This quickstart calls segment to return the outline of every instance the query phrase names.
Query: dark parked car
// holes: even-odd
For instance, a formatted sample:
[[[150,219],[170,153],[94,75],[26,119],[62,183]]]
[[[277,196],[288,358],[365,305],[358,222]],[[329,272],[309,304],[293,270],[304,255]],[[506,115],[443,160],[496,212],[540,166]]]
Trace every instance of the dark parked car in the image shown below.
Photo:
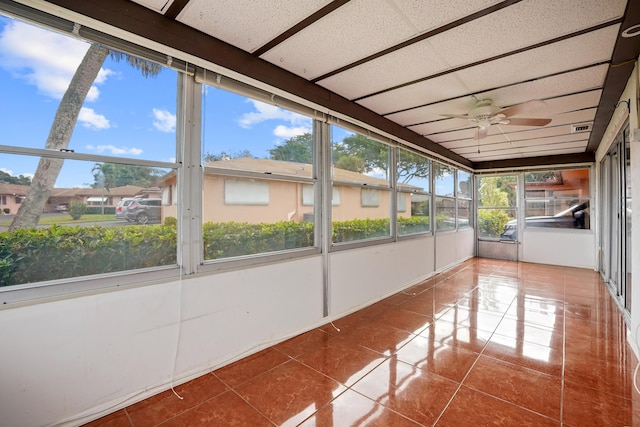
[[[584,229],[589,227],[589,213],[588,215],[589,202],[586,201],[581,203],[575,204],[567,209],[552,216],[538,216],[526,217],[525,222],[527,227],[565,228],[569,228]],[[510,220],[504,227],[503,233],[499,236],[503,239],[512,240],[517,240],[517,220]]]
[[[125,218],[129,221],[135,221],[141,224],[146,224],[150,222],[161,222],[161,199],[138,199],[133,201],[126,209],[125,214]]]

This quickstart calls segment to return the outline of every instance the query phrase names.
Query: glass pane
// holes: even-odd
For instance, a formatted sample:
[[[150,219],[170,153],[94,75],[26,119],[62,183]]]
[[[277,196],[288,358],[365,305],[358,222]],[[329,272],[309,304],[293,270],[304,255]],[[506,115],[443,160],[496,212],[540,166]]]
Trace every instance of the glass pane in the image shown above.
[[[590,225],[589,203],[589,199],[536,199],[534,200],[527,200],[525,205],[526,227],[568,228],[589,229]]]
[[[0,31],[2,38],[0,45],[0,94],[0,127],[3,133],[2,144],[33,148],[46,148],[58,151],[71,150],[80,153],[174,162],[176,155],[176,92],[177,72],[171,69],[71,37],[8,18],[0,17]],[[64,119],[55,119],[59,107]],[[83,67],[79,67],[84,57],[90,58]],[[11,165],[17,173],[22,165]],[[84,78],[71,80],[76,73]],[[65,93],[74,93],[77,95],[64,97]],[[57,132],[49,134],[54,125]],[[137,65],[131,66],[129,59]]]
[[[205,259],[209,260],[309,247],[314,246],[314,225],[313,186],[289,181],[246,179],[208,173],[204,177],[203,218],[204,252]]]
[[[435,190],[436,195],[445,196],[455,196],[454,188],[455,190],[454,178],[455,168],[451,166],[436,162],[434,162]]]
[[[213,87],[205,86],[203,117],[203,161],[206,167],[203,182],[203,232],[205,261],[310,247],[314,246],[315,185],[307,182],[296,182],[294,178],[314,179],[313,162],[314,145],[311,119],[288,110]],[[243,172],[256,172],[262,174],[291,176],[292,180],[257,179],[230,176],[219,172],[219,169]],[[339,194],[334,194],[334,200],[340,200]]]
[[[512,240],[517,240],[517,236],[516,211],[513,209],[488,209],[480,208],[478,211],[478,236],[482,238],[498,238]]]
[[[452,198],[448,198],[436,197],[435,203],[436,203],[435,211],[436,217],[436,231],[455,230],[456,225],[455,206],[456,200]]]
[[[97,163],[83,161],[0,154],[0,164],[20,165],[22,173],[17,175],[5,173],[0,188],[0,207],[4,214],[0,218],[0,286],[5,286],[176,264],[177,242],[176,223],[175,170],[108,163]],[[42,208],[37,207],[38,191],[31,184],[34,173],[40,161],[50,171],[61,165],[53,188],[44,192]],[[31,221],[28,212],[38,212]]]
[[[332,177],[335,182],[350,182],[382,186],[389,186],[389,164],[390,146],[337,126],[331,125],[332,143]]]
[[[491,176],[489,177],[482,177],[478,178],[478,205],[481,207],[515,207],[517,200],[517,176]]]
[[[430,160],[425,157],[407,150],[399,148],[398,153],[397,178],[398,186],[399,190],[426,193],[430,193]]]
[[[398,192],[398,208],[397,229],[398,235],[405,235],[430,231],[430,196],[421,194]],[[406,208],[402,210],[400,208],[401,205]],[[410,212],[406,207],[410,205]]]
[[[312,123],[311,118],[268,104],[210,86],[204,85],[203,114],[203,161],[205,166],[219,168],[312,178],[313,150]]]
[[[390,212],[392,192],[390,190],[370,189],[354,186],[342,186],[336,184],[333,189],[339,189],[340,197],[340,204],[332,206],[333,243],[338,243],[390,236]]]
[[[458,219],[457,224],[458,222],[458,228],[466,228],[470,227],[471,223],[470,219],[471,217],[471,200],[465,200],[457,199],[458,207]]]
[[[458,169],[458,183],[457,196],[465,198],[471,198],[471,190],[472,186],[471,183],[472,175],[469,173]]]
[[[590,194],[589,177],[589,169],[575,169],[571,170],[562,170],[535,172],[525,173],[525,198],[540,198],[561,197],[578,199],[582,198],[584,199],[589,198]]]

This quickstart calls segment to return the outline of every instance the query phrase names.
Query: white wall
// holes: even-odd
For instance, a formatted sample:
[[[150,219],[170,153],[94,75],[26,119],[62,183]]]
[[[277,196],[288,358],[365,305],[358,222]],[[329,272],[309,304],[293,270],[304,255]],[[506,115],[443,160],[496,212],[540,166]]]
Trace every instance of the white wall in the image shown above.
[[[107,291],[92,295],[0,309],[0,343],[0,425],[13,427],[55,425],[79,425],[132,403],[214,369],[293,335],[313,328],[416,283],[435,272],[436,251],[447,254],[443,262],[449,264],[462,261],[473,254],[473,232],[449,233],[446,238],[429,236],[392,243],[330,253],[330,318],[322,318],[322,256],[316,256],[159,284]]]
[[[552,229],[534,229],[530,228],[523,230],[522,249],[521,261],[528,262],[594,269],[596,265],[595,246],[595,231]]]

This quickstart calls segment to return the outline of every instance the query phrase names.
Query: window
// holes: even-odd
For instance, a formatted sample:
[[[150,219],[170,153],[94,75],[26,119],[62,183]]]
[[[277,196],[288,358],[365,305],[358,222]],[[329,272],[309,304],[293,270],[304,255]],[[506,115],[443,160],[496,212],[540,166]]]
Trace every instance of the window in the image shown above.
[[[507,176],[485,176],[477,178],[478,228],[478,237],[484,239],[497,239],[518,240],[516,225],[517,189],[517,176],[513,175]]]
[[[0,196],[0,204],[5,205],[7,204],[7,199],[5,195],[1,195],[3,196]]]
[[[264,181],[257,181],[233,179],[226,179],[224,182],[224,203],[227,205],[269,205],[269,183]]]
[[[457,170],[457,190],[456,194],[457,198],[457,223],[458,229],[468,228],[472,225],[471,221],[472,215],[471,216],[472,200],[472,175],[468,172],[461,170]]]
[[[363,188],[361,190],[361,207],[380,207],[380,202],[379,191],[375,189]]]
[[[332,205],[333,243],[342,243],[391,236],[390,226],[392,194],[389,176],[389,161],[391,153],[391,146],[332,124],[331,129],[332,187],[340,190],[340,205]]]
[[[590,190],[589,169],[568,169],[531,172],[525,173],[525,227],[532,227],[582,229],[590,229]]]
[[[431,161],[422,155],[402,148],[397,148],[397,163],[397,231],[399,236],[427,232],[431,230],[430,220],[431,216],[430,209],[430,173]]]
[[[455,187],[455,175],[456,169],[451,166],[436,162],[434,163],[435,195],[436,193],[435,204],[436,226],[436,231],[448,231],[456,229],[456,210]]]
[[[12,145],[9,151],[0,151],[0,165],[11,165],[11,172],[3,179],[11,188],[0,186],[3,204],[16,219],[0,220],[3,226],[12,228],[2,238],[12,243],[0,250],[0,258],[6,262],[0,267],[0,287],[100,275],[103,281],[110,280],[111,273],[177,265],[177,227],[163,224],[168,215],[177,215],[158,209],[152,222],[142,222],[143,216],[131,216],[129,221],[115,216],[116,203],[124,197],[160,198],[163,178],[177,172],[175,127],[178,72],[145,59],[136,57],[109,47],[105,41],[93,44],[30,24],[0,16],[0,29],[8,40],[16,40],[12,35],[22,34],[24,44],[39,46],[42,57],[38,63],[26,50],[7,44],[0,45],[4,65],[0,69],[0,89],[4,95],[0,103],[9,114],[0,115],[5,144]],[[83,88],[88,94],[76,109],[77,119],[65,123],[54,123],[58,131],[49,137],[53,119],[67,90],[72,89],[72,77],[79,72],[92,76]],[[96,53],[94,62],[82,64],[83,56]],[[36,223],[25,214],[36,211],[41,214]],[[147,71],[147,77],[138,69],[130,65],[129,58]],[[34,189],[46,182],[43,198]],[[22,256],[28,243],[30,256]],[[52,76],[56,76],[56,84],[50,84]]]
[[[256,256],[315,247],[314,231],[316,174],[314,168],[314,138],[312,130],[312,118],[235,93],[214,87],[211,82],[204,80],[203,111],[202,124],[204,147],[201,157],[204,165],[202,210],[203,214],[204,260],[209,261],[252,255]],[[339,203],[340,197],[338,192],[333,199]]]

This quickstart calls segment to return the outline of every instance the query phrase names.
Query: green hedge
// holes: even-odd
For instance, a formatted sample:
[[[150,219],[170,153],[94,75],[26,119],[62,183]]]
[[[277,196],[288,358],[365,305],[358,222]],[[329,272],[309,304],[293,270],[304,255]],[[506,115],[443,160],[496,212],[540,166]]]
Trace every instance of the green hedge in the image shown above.
[[[0,232],[0,286],[5,286],[151,267],[176,264],[177,243],[176,220],[168,217],[163,225],[91,226],[84,227],[55,225],[41,229],[24,229],[13,232]],[[312,247],[314,243],[314,223],[283,221],[276,223],[264,223],[256,224],[231,222],[223,223],[206,222],[203,227],[204,257],[209,260],[271,252],[297,248]],[[349,221],[337,221],[333,223],[333,238],[335,242],[341,242],[389,236],[389,219],[358,219]],[[428,230],[429,217],[399,218],[398,230],[403,234]]]
[[[0,285],[4,286],[96,274],[164,265],[176,264],[176,248],[177,236],[175,227],[157,226],[135,226],[105,227],[99,226],[73,227],[54,225],[48,228],[40,229],[32,228],[0,233]]]

